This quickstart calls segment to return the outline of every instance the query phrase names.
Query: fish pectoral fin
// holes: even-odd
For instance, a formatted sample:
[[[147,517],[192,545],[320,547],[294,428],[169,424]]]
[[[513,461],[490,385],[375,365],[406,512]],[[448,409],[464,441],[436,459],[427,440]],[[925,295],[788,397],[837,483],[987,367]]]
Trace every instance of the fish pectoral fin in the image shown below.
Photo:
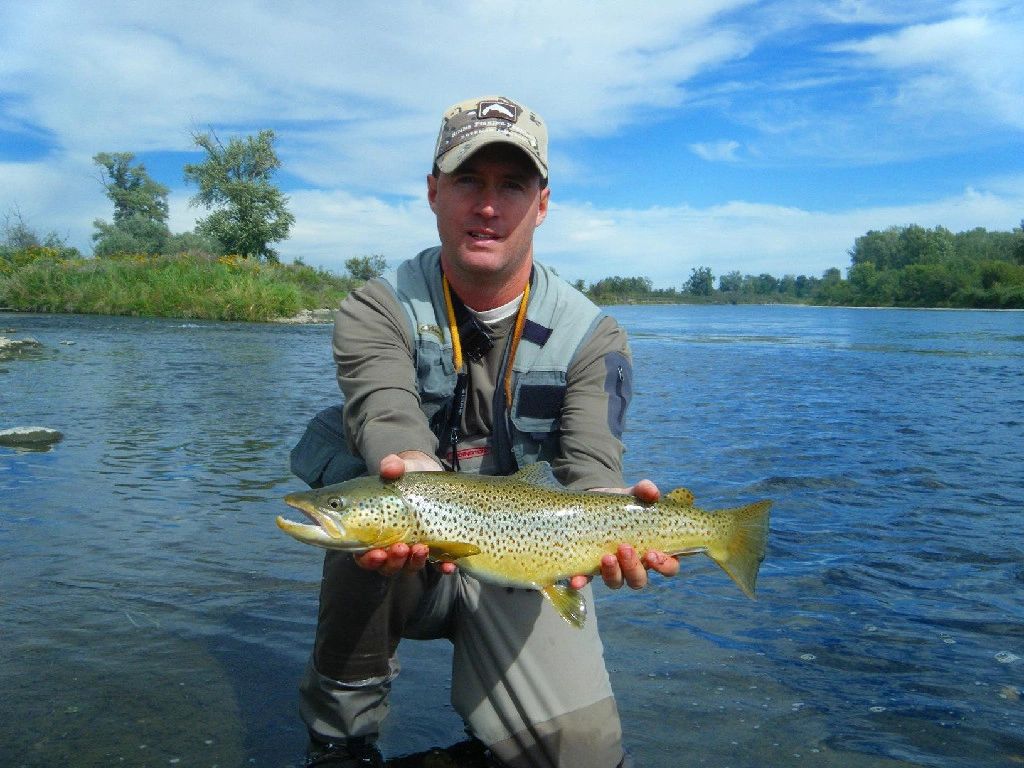
[[[586,619],[586,604],[583,596],[579,591],[567,586],[558,584],[551,584],[544,587],[540,590],[563,619],[576,628],[582,628]]]
[[[478,554],[482,551],[476,545],[464,542],[442,541],[435,541],[429,544],[429,554],[432,559],[449,562],[453,562],[463,558]]]

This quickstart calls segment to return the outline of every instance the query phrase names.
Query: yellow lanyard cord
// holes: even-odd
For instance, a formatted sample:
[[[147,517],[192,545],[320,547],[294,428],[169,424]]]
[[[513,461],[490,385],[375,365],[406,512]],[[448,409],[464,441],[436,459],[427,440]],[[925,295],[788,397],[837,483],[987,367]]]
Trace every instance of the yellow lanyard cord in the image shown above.
[[[449,284],[446,277],[442,273],[442,284],[446,307],[446,313],[453,345],[453,362],[456,373],[462,372],[463,362],[460,336],[459,334]]]
[[[518,346],[525,326],[526,316],[530,290],[529,281],[524,288],[516,318],[505,374],[504,389],[507,407],[511,409],[512,401],[512,384],[513,364]],[[456,372],[462,372],[464,363],[461,342],[449,285],[446,276],[442,275],[442,284],[446,307],[446,311],[453,348],[453,362]]]
[[[512,403],[512,386],[513,364],[519,343],[524,329],[526,318],[526,313],[530,290],[529,281],[525,286],[516,319],[505,373],[504,388],[507,408],[511,411]]]

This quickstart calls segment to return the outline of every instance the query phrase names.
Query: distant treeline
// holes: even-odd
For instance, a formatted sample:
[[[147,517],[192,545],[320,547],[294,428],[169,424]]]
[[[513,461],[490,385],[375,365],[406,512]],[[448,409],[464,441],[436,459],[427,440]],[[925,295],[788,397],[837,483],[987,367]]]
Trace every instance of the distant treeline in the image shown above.
[[[655,288],[647,277],[608,277],[587,285],[580,279],[575,285],[598,303],[800,303],[824,305],[983,308],[1024,308],[1024,228],[1006,232],[990,232],[981,228],[955,234],[941,226],[931,229],[913,225],[870,231],[857,239],[849,253],[852,262],[845,280],[839,268],[830,268],[820,277],[801,275],[751,275],[733,271],[719,277],[716,289],[711,267],[694,267],[688,280],[680,287]]]

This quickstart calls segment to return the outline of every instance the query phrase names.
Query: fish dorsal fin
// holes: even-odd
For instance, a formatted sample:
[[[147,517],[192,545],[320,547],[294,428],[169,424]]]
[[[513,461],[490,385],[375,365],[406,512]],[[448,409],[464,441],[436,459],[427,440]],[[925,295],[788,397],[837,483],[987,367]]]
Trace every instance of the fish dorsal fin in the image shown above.
[[[463,542],[445,541],[434,541],[429,544],[429,554],[433,559],[448,562],[454,562],[462,558],[478,554],[481,552],[480,548],[473,544]]]
[[[578,591],[567,586],[559,584],[551,584],[541,589],[542,593],[548,600],[563,619],[576,628],[582,628],[586,619],[586,604],[582,594]]]
[[[695,499],[694,494],[688,488],[678,488],[671,491],[665,496],[665,500],[677,504],[684,506],[693,506]]]
[[[564,488],[555,477],[549,463],[542,461],[527,466],[516,472],[512,477],[517,481],[536,486],[560,490],[564,490]]]

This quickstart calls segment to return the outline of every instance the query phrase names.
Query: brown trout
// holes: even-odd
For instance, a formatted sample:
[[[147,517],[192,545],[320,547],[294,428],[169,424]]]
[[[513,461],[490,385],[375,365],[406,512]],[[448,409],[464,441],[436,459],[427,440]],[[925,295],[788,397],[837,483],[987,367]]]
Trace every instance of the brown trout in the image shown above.
[[[640,555],[653,548],[675,555],[705,553],[727,573],[746,595],[753,597],[758,570],[765,553],[770,500],[712,512],[693,507],[694,495],[684,488],[671,491],[655,504],[644,504],[629,496],[607,493],[569,491],[559,484],[547,463],[541,461],[507,477],[484,476],[434,472],[412,472],[391,483],[372,476],[285,496],[285,503],[307,514],[316,524],[301,524],[277,516],[277,525],[299,541],[324,548],[359,552],[400,542],[427,544],[432,559],[457,563],[459,568],[487,582],[539,590],[567,622],[580,628],[586,619],[583,596],[562,582],[574,575],[597,573],[603,554],[615,553],[620,542],[632,545]]]

